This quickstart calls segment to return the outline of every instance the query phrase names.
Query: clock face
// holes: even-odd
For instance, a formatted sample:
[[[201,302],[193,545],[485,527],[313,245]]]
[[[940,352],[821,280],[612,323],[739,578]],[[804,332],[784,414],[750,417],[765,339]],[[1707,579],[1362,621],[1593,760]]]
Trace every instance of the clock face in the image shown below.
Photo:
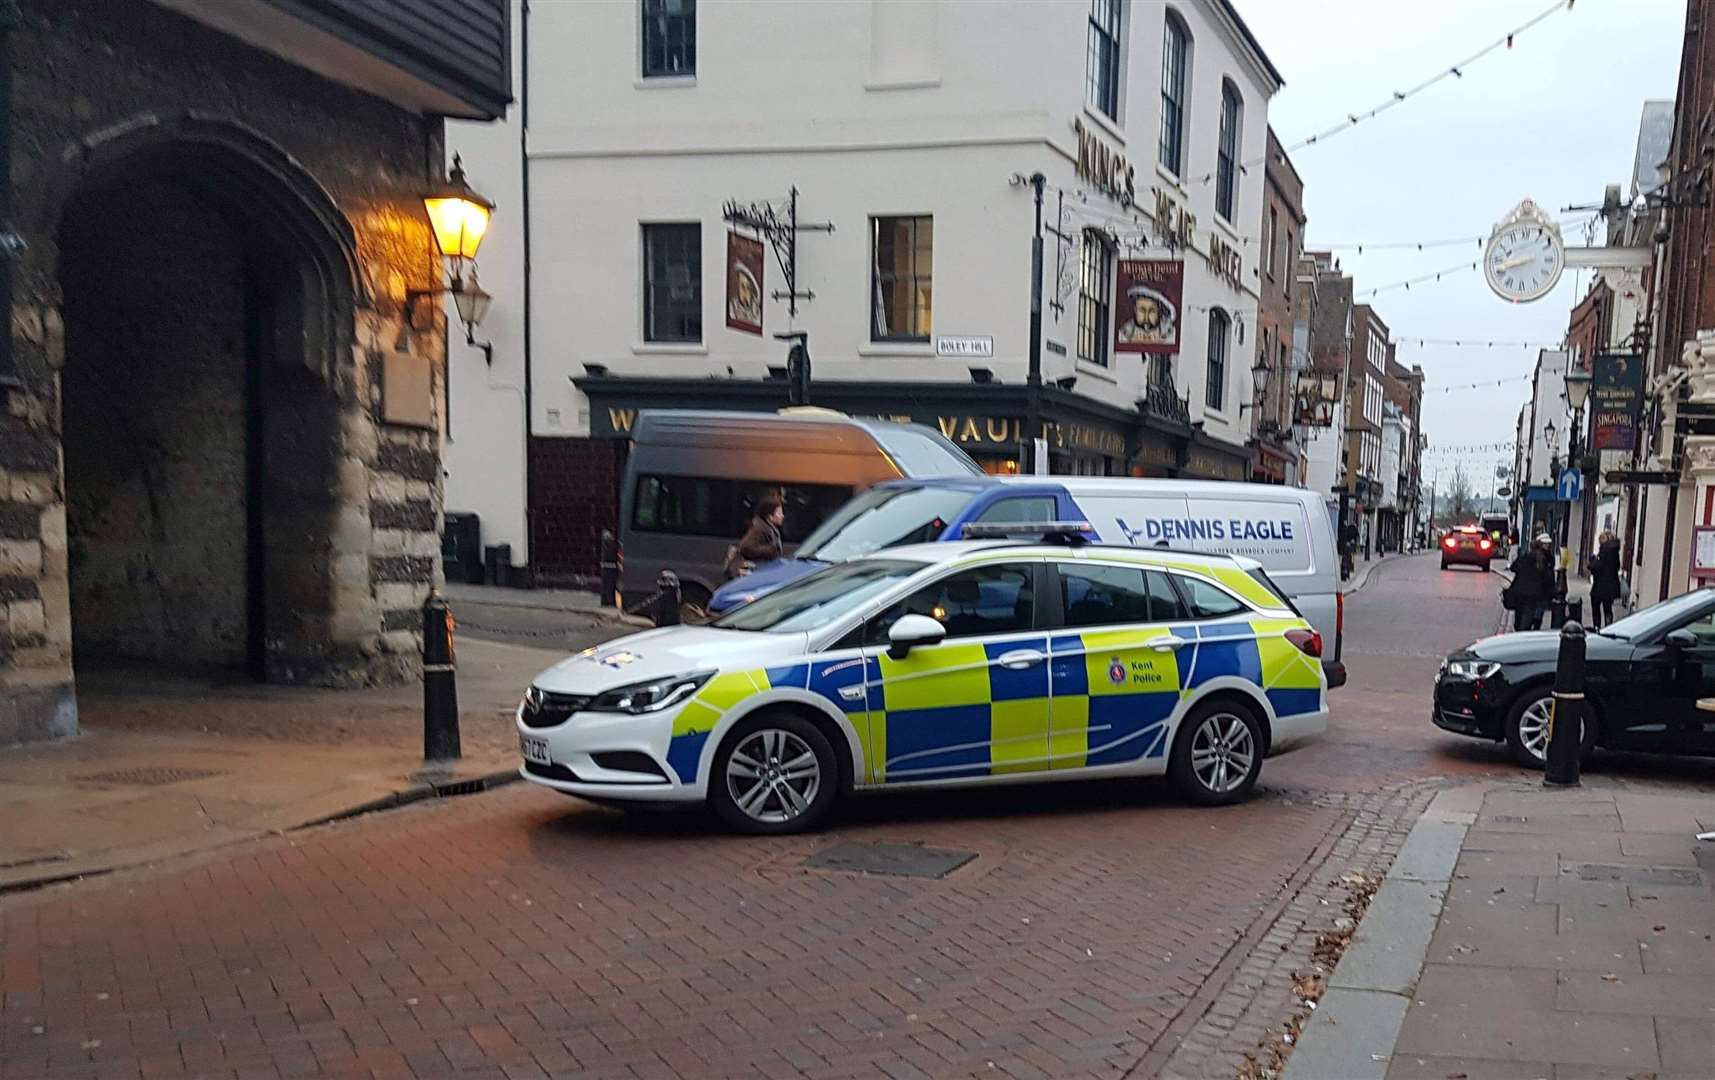
[[[1484,271],[1491,288],[1504,299],[1514,302],[1533,301],[1547,294],[1559,280],[1565,264],[1564,250],[1556,231],[1541,223],[1526,221],[1506,226],[1490,240],[1484,255]]]

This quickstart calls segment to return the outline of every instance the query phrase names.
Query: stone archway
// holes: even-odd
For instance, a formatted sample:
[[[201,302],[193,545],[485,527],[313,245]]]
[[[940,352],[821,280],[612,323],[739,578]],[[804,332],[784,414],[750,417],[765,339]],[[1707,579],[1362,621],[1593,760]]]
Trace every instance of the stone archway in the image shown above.
[[[357,265],[350,226],[328,195],[278,146],[230,121],[188,114],[122,125],[85,140],[58,207],[58,273],[66,350],[60,385],[73,650],[80,664],[120,661],[193,669],[236,669],[256,678],[301,679],[328,660],[334,616],[335,534],[352,514],[340,502],[341,416],[348,412]]]

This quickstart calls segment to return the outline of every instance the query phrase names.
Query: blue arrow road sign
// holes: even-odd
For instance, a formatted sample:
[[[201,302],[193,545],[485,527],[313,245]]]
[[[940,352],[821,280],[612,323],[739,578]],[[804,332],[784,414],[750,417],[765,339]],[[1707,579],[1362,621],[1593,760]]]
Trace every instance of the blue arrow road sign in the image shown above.
[[[1558,501],[1572,502],[1577,501],[1581,496],[1582,476],[1576,468],[1568,467],[1562,469],[1557,479],[1556,492]]]

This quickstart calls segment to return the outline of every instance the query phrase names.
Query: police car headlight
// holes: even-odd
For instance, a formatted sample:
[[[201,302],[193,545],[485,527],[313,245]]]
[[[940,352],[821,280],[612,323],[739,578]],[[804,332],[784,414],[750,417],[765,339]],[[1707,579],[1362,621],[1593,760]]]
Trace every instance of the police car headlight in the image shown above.
[[[632,684],[608,690],[594,697],[586,708],[589,711],[641,714],[659,711],[686,700],[711,678],[714,671],[679,675]]]
[[[1446,668],[1447,673],[1453,677],[1469,679],[1486,679],[1497,673],[1500,669],[1499,663],[1474,660],[1447,661]]]

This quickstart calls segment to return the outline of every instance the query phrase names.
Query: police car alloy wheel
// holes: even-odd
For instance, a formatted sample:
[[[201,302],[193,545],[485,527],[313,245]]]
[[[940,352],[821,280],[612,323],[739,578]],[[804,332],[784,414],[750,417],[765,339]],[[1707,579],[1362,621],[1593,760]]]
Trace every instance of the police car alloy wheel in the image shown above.
[[[812,829],[831,808],[837,794],[840,775],[832,747],[816,725],[789,713],[774,713],[740,723],[716,755],[709,793],[711,806],[728,826],[749,833],[788,833]]]
[[[1220,805],[1241,801],[1250,795],[1260,773],[1263,750],[1260,725],[1248,709],[1228,701],[1218,700],[1198,705],[1187,714],[1176,737],[1169,773],[1178,791],[1191,802],[1202,805]]]

